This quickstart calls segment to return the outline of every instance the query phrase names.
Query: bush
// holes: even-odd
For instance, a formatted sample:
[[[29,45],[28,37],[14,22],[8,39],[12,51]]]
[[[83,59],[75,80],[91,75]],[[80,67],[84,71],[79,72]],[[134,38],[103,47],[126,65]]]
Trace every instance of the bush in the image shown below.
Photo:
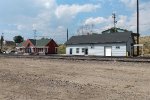
[[[58,50],[58,54],[65,54],[66,52],[66,46],[62,44],[60,46],[59,44]]]

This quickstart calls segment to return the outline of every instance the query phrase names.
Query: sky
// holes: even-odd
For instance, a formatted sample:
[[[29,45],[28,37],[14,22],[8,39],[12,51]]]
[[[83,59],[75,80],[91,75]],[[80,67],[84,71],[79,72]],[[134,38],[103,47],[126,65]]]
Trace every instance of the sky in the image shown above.
[[[0,0],[0,34],[4,33],[4,39],[7,40],[13,40],[13,36],[20,35],[24,37],[24,39],[34,38],[34,31],[32,30],[36,30],[36,38],[38,39],[44,37],[50,38],[54,39],[57,43],[62,43],[66,42],[66,35],[67,29],[68,27],[69,33],[69,37],[76,35],[80,35],[89,32],[93,32],[100,33],[105,30],[109,28],[113,27],[113,22],[112,13],[115,13],[117,22],[116,26],[120,28],[127,29],[136,33],[136,1],[138,0]],[[139,0],[140,12],[140,32],[141,36],[143,36],[150,35],[150,0]]]

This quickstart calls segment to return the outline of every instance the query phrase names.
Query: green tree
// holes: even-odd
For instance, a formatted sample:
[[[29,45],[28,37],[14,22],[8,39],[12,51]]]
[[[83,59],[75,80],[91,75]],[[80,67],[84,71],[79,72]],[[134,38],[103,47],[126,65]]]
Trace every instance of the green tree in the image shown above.
[[[66,46],[62,44],[60,44],[58,48],[58,54],[65,54],[66,52]]]
[[[24,38],[22,36],[18,35],[19,36],[15,36],[13,39],[15,43],[20,43],[24,41]]]

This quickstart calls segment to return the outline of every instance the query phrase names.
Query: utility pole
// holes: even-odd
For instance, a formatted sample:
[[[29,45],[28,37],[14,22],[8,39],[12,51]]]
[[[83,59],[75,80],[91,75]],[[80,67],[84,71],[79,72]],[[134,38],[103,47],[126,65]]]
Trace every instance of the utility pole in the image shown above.
[[[139,30],[139,0],[137,0],[137,44],[139,44],[139,35],[140,37]],[[137,45],[137,56],[139,56],[139,47]]]
[[[114,29],[116,33],[116,25],[117,23],[116,18],[116,14],[114,13],[112,13],[112,17],[114,21],[113,20],[114,25]]]
[[[91,34],[93,34],[94,30],[93,32],[94,28],[94,24],[92,24],[91,27]]]
[[[1,39],[1,52],[3,48],[3,43],[4,37],[3,39],[3,34],[2,32]]]
[[[34,34],[35,46],[36,44],[36,39],[37,35],[36,37],[37,30],[35,29],[33,30]]]
[[[68,36],[69,32],[68,31],[68,27],[67,30],[67,42],[68,40]]]

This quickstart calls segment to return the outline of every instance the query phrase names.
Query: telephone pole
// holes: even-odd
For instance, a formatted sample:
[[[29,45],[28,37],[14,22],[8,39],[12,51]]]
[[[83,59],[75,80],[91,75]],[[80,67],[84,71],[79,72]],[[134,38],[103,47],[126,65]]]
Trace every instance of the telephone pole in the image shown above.
[[[33,30],[34,34],[35,46],[36,44],[36,39],[37,35],[36,37],[37,30],[35,29]]]
[[[5,33],[2,33],[1,38],[1,51],[4,51],[2,50],[3,48],[3,39],[4,41],[3,34]]]
[[[67,29],[67,42],[68,40],[68,34],[69,36],[68,27]]]
[[[139,35],[140,37],[139,30],[139,0],[137,0],[137,44],[139,44]],[[137,56],[139,56],[139,47],[137,47]]]

